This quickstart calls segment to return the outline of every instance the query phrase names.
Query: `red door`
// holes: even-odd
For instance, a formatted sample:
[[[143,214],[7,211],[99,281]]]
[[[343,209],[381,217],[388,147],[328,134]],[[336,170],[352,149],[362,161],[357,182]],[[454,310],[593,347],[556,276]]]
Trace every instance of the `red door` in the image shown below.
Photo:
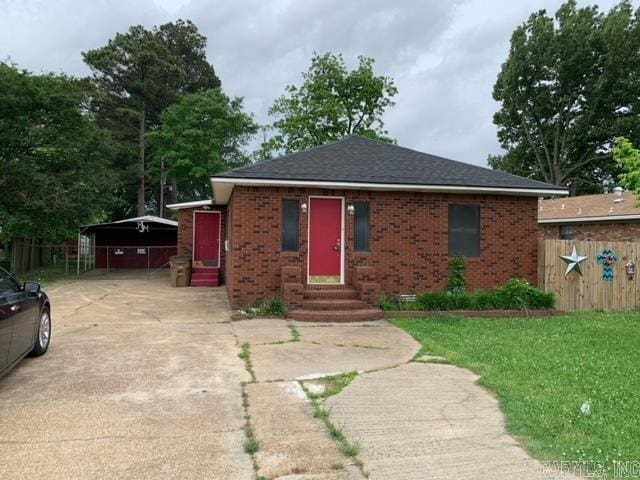
[[[193,267],[219,267],[220,231],[220,212],[195,212],[194,227]]]
[[[341,283],[342,251],[342,199],[326,198],[310,198],[309,206],[309,283]]]

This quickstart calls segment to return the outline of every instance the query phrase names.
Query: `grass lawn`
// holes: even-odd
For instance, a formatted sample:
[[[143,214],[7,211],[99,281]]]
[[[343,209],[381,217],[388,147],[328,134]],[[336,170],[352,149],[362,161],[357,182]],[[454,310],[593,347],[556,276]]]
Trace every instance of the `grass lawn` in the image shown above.
[[[613,314],[584,312],[561,317],[534,319],[468,319],[450,318],[393,320],[394,324],[408,332],[423,345],[420,354],[428,352],[445,357],[452,363],[469,369],[481,375],[480,383],[496,394],[506,418],[507,430],[518,438],[533,456],[545,460],[601,461],[610,472],[615,461],[640,461],[640,313]],[[590,412],[587,416],[580,411],[584,402],[590,404]]]
[[[17,275],[19,282],[30,281],[39,282],[43,288],[49,286],[57,280],[68,278],[76,278],[76,268],[75,264],[69,266],[69,275],[65,275],[65,268],[64,263],[58,263],[60,264],[47,266],[35,269],[27,273]]]

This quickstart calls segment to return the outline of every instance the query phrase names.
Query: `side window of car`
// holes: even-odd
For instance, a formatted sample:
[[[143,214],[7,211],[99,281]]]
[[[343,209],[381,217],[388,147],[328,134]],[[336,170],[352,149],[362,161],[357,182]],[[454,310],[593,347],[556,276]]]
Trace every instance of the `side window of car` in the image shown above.
[[[4,271],[0,270],[0,296],[2,296],[17,292],[20,290],[18,283],[9,275]]]

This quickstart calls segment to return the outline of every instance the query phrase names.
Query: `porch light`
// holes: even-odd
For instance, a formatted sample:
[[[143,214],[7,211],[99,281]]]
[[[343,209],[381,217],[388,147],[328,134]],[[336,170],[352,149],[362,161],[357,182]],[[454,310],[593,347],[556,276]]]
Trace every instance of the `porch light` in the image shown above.
[[[306,203],[302,203],[300,207],[303,214],[306,214],[308,210],[308,205]]]
[[[349,215],[354,215],[355,213],[355,209],[354,205],[348,205],[347,207],[347,211]]]

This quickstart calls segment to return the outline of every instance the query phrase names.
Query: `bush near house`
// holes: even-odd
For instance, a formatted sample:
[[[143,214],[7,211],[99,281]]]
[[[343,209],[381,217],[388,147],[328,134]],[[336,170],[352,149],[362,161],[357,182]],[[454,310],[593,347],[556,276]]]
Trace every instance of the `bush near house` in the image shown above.
[[[471,293],[431,292],[418,296],[415,301],[394,301],[382,294],[380,298],[380,306],[383,311],[401,311],[405,310],[422,311],[473,310],[535,310],[552,309],[555,304],[554,294],[544,292],[523,280],[512,279],[504,286],[491,291],[478,291]]]
[[[252,318],[262,316],[273,316],[284,317],[287,313],[287,308],[283,299],[279,297],[274,297],[272,298],[260,301],[256,306],[246,308],[242,310],[246,317]]]

